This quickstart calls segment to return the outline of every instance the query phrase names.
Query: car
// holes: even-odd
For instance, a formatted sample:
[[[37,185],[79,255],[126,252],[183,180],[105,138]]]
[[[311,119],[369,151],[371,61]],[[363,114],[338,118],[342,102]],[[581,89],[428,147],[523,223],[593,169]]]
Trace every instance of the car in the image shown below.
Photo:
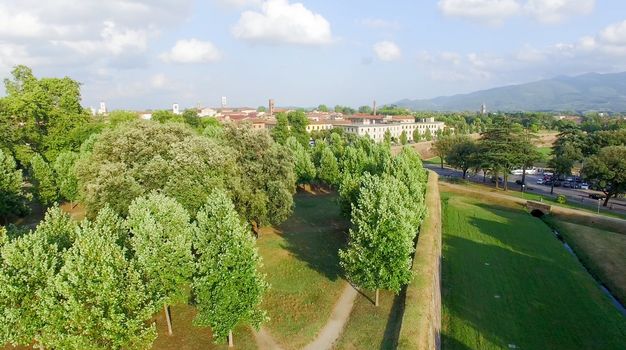
[[[564,188],[568,188],[572,187],[572,185],[570,181],[566,181],[562,183],[562,185]]]
[[[562,184],[561,181],[554,181],[554,187],[561,187]]]
[[[552,186],[553,182],[552,180],[548,180],[543,183],[543,184],[547,186]]]
[[[587,190],[589,189],[589,184],[584,182],[582,183],[580,183],[580,189]]]
[[[542,184],[544,183],[544,179],[540,178],[538,180],[537,178],[536,184]]]
[[[522,185],[522,180],[517,180],[514,182],[518,185]]]
[[[589,193],[589,198],[602,200],[606,198],[607,197],[603,194],[591,193],[590,195]]]

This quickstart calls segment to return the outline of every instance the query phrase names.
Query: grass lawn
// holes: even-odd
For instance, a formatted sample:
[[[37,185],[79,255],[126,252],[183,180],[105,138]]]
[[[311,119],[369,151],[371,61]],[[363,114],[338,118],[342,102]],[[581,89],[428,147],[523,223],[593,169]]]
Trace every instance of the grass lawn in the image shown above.
[[[364,291],[364,293],[358,295],[356,300],[348,322],[345,327],[344,332],[334,349],[348,350],[371,349],[396,349],[398,337],[402,320],[402,312],[403,308],[404,294],[396,295],[388,291],[380,291],[379,306],[377,307],[373,304],[374,295],[374,291]]]
[[[579,263],[552,234],[548,226],[523,211],[482,203],[478,200],[454,194],[442,193],[443,217],[443,322],[442,337],[444,349],[623,349],[626,336],[626,321]]]
[[[336,194],[320,194],[316,195],[300,193],[295,196],[295,211],[293,216],[277,229],[266,228],[261,231],[258,246],[264,265],[263,269],[271,286],[270,290],[265,298],[263,307],[267,310],[271,319],[265,326],[269,332],[281,346],[287,349],[300,349],[314,339],[317,333],[326,323],[336,301],[341,293],[345,283],[341,276],[338,255],[338,249],[344,246],[349,221],[341,215]]]
[[[428,164],[441,165],[441,158],[437,156],[435,157],[423,160],[422,162],[425,164]]]
[[[557,230],[576,253],[587,268],[604,284],[609,288],[614,295],[622,304],[626,303],[626,234],[621,234],[614,232],[603,230],[593,227],[566,222],[553,217],[545,218],[549,224],[557,229]]]

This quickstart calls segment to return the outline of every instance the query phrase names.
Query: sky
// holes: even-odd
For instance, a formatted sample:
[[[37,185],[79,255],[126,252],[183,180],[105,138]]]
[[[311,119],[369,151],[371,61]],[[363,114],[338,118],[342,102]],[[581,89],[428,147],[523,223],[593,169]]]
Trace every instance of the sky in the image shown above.
[[[554,77],[592,72],[606,73],[626,71],[626,0],[608,0],[316,0],[0,0],[0,77],[9,77],[12,67],[18,64],[30,66],[38,77],[70,77],[82,83],[83,106],[90,107],[105,101],[109,109],[162,109],[178,103],[183,107],[220,106],[222,96],[226,96],[228,105],[258,107],[273,98],[278,106],[312,107],[321,104],[354,106],[391,103],[406,98],[429,98]]]

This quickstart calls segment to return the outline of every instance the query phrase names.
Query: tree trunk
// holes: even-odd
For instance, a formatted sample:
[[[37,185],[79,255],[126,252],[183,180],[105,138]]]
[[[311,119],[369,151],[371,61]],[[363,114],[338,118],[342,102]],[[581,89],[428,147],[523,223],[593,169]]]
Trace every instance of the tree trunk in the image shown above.
[[[167,304],[164,304],[164,308],[165,316],[167,324],[168,330],[168,335],[170,335],[171,336],[173,334],[172,331],[171,319],[169,309]]]
[[[550,194],[553,194],[554,192],[554,178],[552,178],[551,189]]]
[[[521,188],[523,192],[524,189],[526,173],[526,167],[524,166],[522,170],[523,170],[521,184]]]
[[[228,345],[229,347],[233,347],[234,345],[234,343],[232,331],[233,330],[229,331],[228,338]]]
[[[495,178],[495,188],[498,189],[499,189],[499,181],[498,172],[496,171],[494,172]]]
[[[256,222],[257,221],[251,220],[252,231],[255,238],[256,239],[258,239],[259,235],[258,230],[258,226]]]
[[[603,207],[607,207],[609,200],[611,196],[611,193],[607,194],[605,192],[606,197],[603,204]]]
[[[507,191],[508,189],[508,173],[504,172],[506,173],[503,173],[504,189],[504,191]]]
[[[375,306],[378,307],[379,305],[379,289],[376,289],[375,292]]]
[[[465,179],[466,179],[466,174],[468,170],[467,169],[463,169],[463,173],[462,178]]]
[[[483,183],[487,182],[486,181],[486,172],[487,171],[483,170]]]
[[[444,169],[444,160],[443,156],[440,156],[440,159],[441,169]]]

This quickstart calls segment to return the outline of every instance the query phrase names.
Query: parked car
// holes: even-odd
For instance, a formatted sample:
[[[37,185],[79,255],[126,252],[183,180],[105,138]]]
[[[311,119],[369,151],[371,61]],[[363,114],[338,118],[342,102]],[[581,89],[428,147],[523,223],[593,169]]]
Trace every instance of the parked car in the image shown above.
[[[514,182],[518,185],[522,185],[522,180],[519,180],[519,179]]]
[[[571,184],[571,182],[570,181],[566,181],[562,183],[562,185],[564,188],[568,188],[572,187]]]
[[[580,184],[580,189],[587,190],[589,189],[589,184],[585,182],[581,183]]]
[[[561,187],[562,184],[561,181],[554,181],[554,187]]]
[[[606,196],[603,194],[591,193],[593,194],[589,194],[589,198],[595,199],[599,199],[604,200]]]
[[[537,179],[536,183],[538,184],[542,184],[544,183],[544,179],[540,178],[538,179]]]

